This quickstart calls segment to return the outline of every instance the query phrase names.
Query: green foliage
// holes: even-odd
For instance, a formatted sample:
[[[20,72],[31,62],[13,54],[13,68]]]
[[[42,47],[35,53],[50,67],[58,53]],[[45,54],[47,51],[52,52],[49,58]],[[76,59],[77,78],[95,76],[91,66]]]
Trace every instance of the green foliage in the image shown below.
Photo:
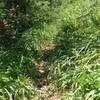
[[[71,49],[72,48],[79,48],[86,46],[87,42],[88,44],[90,39],[90,43],[89,45],[91,46],[91,44],[93,45],[94,42],[96,42],[97,42],[98,38],[97,40],[99,30],[98,28],[98,24],[95,24],[96,21],[92,20],[96,18],[97,18],[97,20],[99,19],[100,16],[98,15],[99,11],[98,5],[97,2],[92,1],[89,6],[88,4],[87,6],[88,1],[84,1],[84,2],[78,0],[78,1],[74,2],[76,3],[65,5],[68,6],[61,9],[63,10],[64,8],[64,11],[60,13],[59,12],[59,16],[61,16],[62,20],[60,21],[61,25],[61,29],[57,35],[56,43],[60,45],[61,45],[61,47],[67,50]],[[97,22],[97,23],[99,22],[98,20]],[[96,46],[97,44],[95,43],[95,44]],[[92,47],[90,48],[94,48]]]
[[[100,66],[99,62],[100,58],[99,50],[100,34],[99,36],[100,30],[100,1],[98,0],[11,0],[1,0],[0,3],[0,99],[4,100],[8,99],[13,100],[13,99],[22,100],[31,100],[34,98],[41,100],[41,96],[39,97],[36,85],[36,81],[43,79],[45,77],[49,79],[54,83],[56,87],[60,90],[68,88],[70,93],[66,93],[67,100],[89,100],[91,99],[96,100],[100,100]],[[46,67],[48,72],[46,76],[42,77],[42,74],[37,67],[42,65],[42,67]],[[38,62],[42,62],[42,64]]]
[[[70,57],[69,58],[65,56],[66,57],[62,57],[55,62],[53,66],[54,69],[51,70],[51,73],[53,73],[53,76],[56,81],[57,87],[61,89],[62,88],[71,87],[71,92],[67,94],[67,97],[74,99],[81,100],[87,100],[91,98],[96,98],[94,99],[98,100],[100,99],[99,95],[100,89],[100,76],[99,71],[100,73],[99,55],[100,55],[99,53],[95,51],[91,52],[87,52],[84,56],[83,53],[84,52],[78,52],[74,51],[75,55],[76,56]],[[94,94],[91,94],[92,93]]]
[[[99,35],[99,31],[100,31],[98,27],[99,26],[98,22],[99,22],[100,15],[98,14],[100,10],[99,9],[99,1],[89,1],[89,4],[87,0],[84,1],[78,0],[77,1],[67,4],[64,6],[55,11],[58,13],[57,18],[58,16],[57,22],[58,20],[57,24],[58,24],[60,29],[59,30],[57,36],[56,34],[55,42],[58,47],[57,49],[59,50],[60,54],[56,54],[57,58],[53,60],[54,62],[55,63],[51,64],[50,74],[55,81],[57,86],[59,89],[66,88],[70,88],[71,92],[66,96],[68,100],[88,100],[93,99],[99,100],[100,98],[100,93],[99,95],[100,89],[100,79],[99,68],[100,70],[99,57],[100,55],[98,51],[99,51],[99,44],[100,40]]]
[[[12,70],[10,68],[8,69],[7,70],[5,74],[3,69],[2,73],[1,71],[0,78],[0,98],[6,100],[8,98],[11,100],[16,99],[20,100],[21,99],[28,98],[26,99],[33,97],[33,96],[35,93],[36,92],[32,83],[28,77],[23,76],[19,76],[18,79],[14,79],[14,78],[8,76],[8,74],[12,74],[10,70]]]
[[[0,43],[4,46],[8,48],[9,47],[13,46],[22,36],[23,32],[30,28],[31,27],[33,27],[33,29],[37,29],[39,28],[40,30],[42,26],[43,28],[43,24],[48,22],[51,21],[50,17],[49,17],[51,12],[47,1],[40,1],[42,2],[36,1],[29,1],[31,2],[24,0],[18,0],[18,2],[11,1],[7,0],[9,2],[5,2],[8,4],[3,3],[6,5],[0,9],[4,11],[4,15],[2,19],[0,20],[1,26],[0,25],[1,31],[0,29],[1,33],[0,40],[1,42]],[[11,6],[10,4],[11,2]]]

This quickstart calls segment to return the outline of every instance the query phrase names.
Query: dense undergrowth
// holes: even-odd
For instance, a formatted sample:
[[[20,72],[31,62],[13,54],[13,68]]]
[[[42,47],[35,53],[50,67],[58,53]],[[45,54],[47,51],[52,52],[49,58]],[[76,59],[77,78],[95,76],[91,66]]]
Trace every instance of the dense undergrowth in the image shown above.
[[[98,0],[56,0],[53,1],[43,0],[40,1],[36,0],[29,1],[25,0],[14,2],[12,2],[10,6],[9,4],[9,0],[5,0],[8,2],[0,1],[0,99],[3,100],[45,100],[49,100],[50,97],[41,96],[40,88],[44,86],[52,86],[49,88],[53,88],[53,91],[60,91],[64,90],[64,97],[60,95],[61,100],[99,100],[100,98],[100,56],[100,44],[99,46],[100,40],[100,1]]]

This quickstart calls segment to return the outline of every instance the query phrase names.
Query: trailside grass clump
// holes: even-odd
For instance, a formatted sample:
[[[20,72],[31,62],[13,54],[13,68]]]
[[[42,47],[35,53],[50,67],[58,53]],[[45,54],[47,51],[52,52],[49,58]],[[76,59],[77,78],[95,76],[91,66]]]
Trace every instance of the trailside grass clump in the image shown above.
[[[72,99],[73,100],[75,99],[80,100],[86,100],[90,99],[90,98],[94,100],[94,99],[99,100],[100,98],[100,73],[99,75],[100,71],[100,62],[99,64],[100,58],[99,60],[100,53],[96,51],[92,51],[91,53],[91,51],[84,54],[83,52],[79,52],[75,51],[73,52],[75,55],[71,57],[65,56],[63,56],[57,59],[52,66],[54,66],[52,70],[51,71],[51,75],[53,76],[53,80],[55,80],[55,83],[59,91],[60,90],[64,89],[65,94],[66,92],[66,97],[68,100]],[[69,91],[71,92],[68,92]]]
[[[94,1],[87,0],[83,1],[81,0],[77,0],[70,3],[65,4],[65,6],[62,6],[58,11],[58,17],[60,24],[58,24],[60,28],[60,29],[55,39],[55,44],[58,45],[57,49],[59,50],[58,55],[54,55],[56,59],[54,59],[52,64],[51,65],[50,75],[51,75],[53,80],[55,80],[57,88],[59,89],[68,88],[69,90],[70,88],[70,92],[66,94],[66,99],[71,100],[91,100],[89,99],[95,100],[99,100],[100,98],[100,73],[99,75],[100,69],[100,60],[99,56],[100,56],[99,48],[100,38],[100,33],[99,35],[100,29],[99,30],[100,25],[99,22],[100,16],[100,12],[99,7],[100,5],[98,0]],[[67,89],[66,89],[66,93],[67,92]],[[54,58],[53,55],[52,58]]]
[[[42,1],[32,0],[34,1],[20,0],[15,1],[13,0],[11,1],[7,0],[5,1],[1,0],[0,3],[0,99],[5,100],[9,99],[12,100],[24,100],[24,99],[28,100],[35,99],[35,95],[38,98],[35,86],[35,82],[34,81],[39,78],[41,78],[41,75],[37,68],[36,70],[35,62],[38,58],[40,55],[39,51],[44,43],[44,41],[47,42],[51,41],[53,35],[50,34],[51,32],[49,28],[50,27],[49,24],[52,20],[50,15],[52,11],[50,7],[49,6],[49,1],[44,0]],[[55,32],[55,28],[54,31],[52,29],[52,33]],[[51,39],[48,38],[50,37]]]

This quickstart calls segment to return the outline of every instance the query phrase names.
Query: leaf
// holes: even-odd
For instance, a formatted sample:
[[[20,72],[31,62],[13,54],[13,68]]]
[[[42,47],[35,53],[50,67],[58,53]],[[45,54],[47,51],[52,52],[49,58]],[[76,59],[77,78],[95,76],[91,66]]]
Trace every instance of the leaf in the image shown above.
[[[94,90],[90,91],[90,92],[86,94],[85,100],[94,100],[94,98],[95,90]]]

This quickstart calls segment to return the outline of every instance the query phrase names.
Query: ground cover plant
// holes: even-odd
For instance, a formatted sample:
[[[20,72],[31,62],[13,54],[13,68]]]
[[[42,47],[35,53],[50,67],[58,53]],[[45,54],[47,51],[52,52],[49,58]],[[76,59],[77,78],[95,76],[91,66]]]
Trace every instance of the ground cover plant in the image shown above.
[[[3,100],[100,100],[100,1],[98,0],[1,0],[0,3],[0,99]]]

